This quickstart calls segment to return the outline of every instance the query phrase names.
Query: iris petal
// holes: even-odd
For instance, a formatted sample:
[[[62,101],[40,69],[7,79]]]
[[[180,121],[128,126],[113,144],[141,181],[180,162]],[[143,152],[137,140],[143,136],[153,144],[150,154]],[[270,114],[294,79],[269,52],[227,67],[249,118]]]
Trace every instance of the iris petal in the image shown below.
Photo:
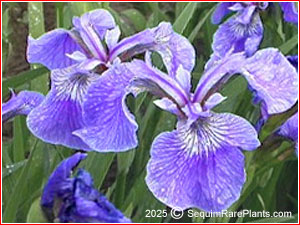
[[[244,162],[244,157],[240,150],[242,148],[253,150],[259,146],[259,142],[257,138],[257,134],[252,126],[245,120],[237,116],[230,114],[215,114],[207,120],[198,122],[199,124],[187,129],[178,127],[176,131],[162,133],[154,140],[151,150],[151,158],[148,164],[146,182],[151,192],[161,201],[171,207],[177,207],[184,209],[192,207],[196,207],[208,211],[220,211],[227,208],[235,201],[239,198],[242,187],[245,181]]]
[[[153,33],[150,28],[129,37],[123,39],[117,44],[112,48],[110,50],[110,61],[113,61],[116,57],[120,56],[120,58],[129,58],[134,55],[144,52],[150,47],[155,44],[155,38]]]
[[[98,9],[86,13],[80,17],[73,17],[73,24],[77,31],[79,32],[82,39],[86,45],[93,55],[93,56],[97,58],[103,62],[106,62],[107,58],[106,50],[104,48],[101,41],[105,35],[107,30],[115,28],[115,22],[112,16],[108,11],[102,9]]]
[[[297,71],[298,71],[298,55],[290,55],[292,56],[287,56],[288,61],[294,66]]]
[[[211,20],[213,24],[218,24],[222,22],[223,18],[231,12],[232,11],[228,8],[231,6],[235,4],[236,3],[230,2],[221,2],[223,3],[219,3],[212,15]]]
[[[172,30],[171,24],[167,23],[161,23],[159,27],[155,30],[157,38],[158,44],[155,46],[153,46],[153,50],[158,52],[161,56],[170,76],[175,76],[178,69],[181,64],[184,69],[190,72],[193,70],[195,63],[195,49],[188,40],[183,36],[178,34]]]
[[[77,65],[72,67],[52,71],[51,77],[52,87],[45,100],[28,115],[27,120],[27,125],[33,134],[44,141],[54,144],[61,144],[71,148],[87,150],[91,149],[78,137],[72,134],[72,132],[83,127],[84,125],[82,114],[82,106],[85,95],[90,84],[98,78],[95,74],[87,73],[85,74],[81,71],[77,69]]]
[[[129,71],[123,63],[119,65],[115,65],[107,71],[103,73],[97,82],[92,85],[89,89],[86,100],[83,108],[84,112],[84,120],[87,126],[82,129],[75,131],[74,133],[95,150],[103,152],[114,151],[125,151],[137,147],[137,141],[136,132],[138,127],[134,119],[134,117],[130,112],[126,106],[125,99],[128,93],[126,88],[134,74]]]
[[[238,20],[240,15],[233,16],[220,26],[214,35],[213,44],[213,54],[212,58],[215,60],[222,58],[229,52],[232,51],[233,53],[237,52],[241,52],[245,51],[248,57],[249,56],[253,55],[258,48],[262,39],[263,35],[263,26],[260,18],[258,13],[254,13],[251,18],[251,22],[247,24],[243,24]]]
[[[37,39],[33,39],[30,35],[28,38],[27,59],[29,63],[39,63],[45,66],[51,70],[54,69],[68,67],[78,62],[68,57],[67,54],[71,54],[76,51],[84,52],[80,46],[75,39],[73,34],[69,31],[61,29],[56,29],[49,32]]]
[[[266,111],[269,115],[283,112],[287,110],[293,106],[297,102],[298,96],[298,74],[296,70],[282,54],[277,49],[271,48],[261,50],[251,57],[247,59],[244,69],[242,73],[246,78],[251,88],[255,90],[257,97],[265,102]]]
[[[210,65],[206,67],[204,73],[199,81],[193,97],[193,102],[197,102],[202,103],[202,101],[206,99],[211,93],[210,92],[214,93],[214,88],[218,88],[218,84],[226,82],[228,78],[235,74],[240,72],[246,62],[246,58],[244,53],[237,53],[230,55],[230,54],[216,61]]]
[[[295,142],[298,141],[298,112],[291,117],[282,125],[280,129],[279,134],[290,139]]]
[[[121,41],[111,50],[110,55],[110,59],[112,60],[119,55],[123,54],[122,58],[127,58],[139,53],[147,51],[157,51],[162,57],[162,59],[169,72],[169,74],[174,76],[180,64],[185,68],[184,69],[190,72],[193,68],[195,63],[195,51],[193,47],[188,40],[184,37],[174,32],[170,23],[162,22],[156,27],[151,29],[147,29],[141,32],[130,37],[126,38]]]
[[[299,117],[298,112],[295,114],[286,121],[281,127],[278,132],[279,134],[280,135],[287,138],[291,140],[295,143],[295,150],[297,157],[298,155],[298,115]]]
[[[113,17],[109,12],[109,11],[102,9],[98,9],[91,11],[84,14],[79,18],[77,16],[73,21],[74,26],[79,30],[80,30],[85,26],[91,26],[100,38],[102,41],[104,38],[107,30],[113,29],[116,25]]]
[[[280,5],[284,15],[284,20],[288,22],[293,23],[297,25],[298,23],[298,12],[296,7],[296,3],[294,2],[279,2]]]
[[[17,115],[27,115],[44,100],[44,96],[41,94],[36,92],[28,91],[22,91],[16,95],[13,91],[12,95],[8,102],[2,104],[2,122],[5,122],[14,117]]]
[[[155,95],[159,97],[167,97],[180,106],[186,105],[189,99],[189,94],[184,86],[186,85],[188,81],[183,86],[182,82],[184,82],[183,79],[178,77],[179,81],[170,76],[151,66],[147,64],[141,60],[134,60],[126,66],[131,70],[133,74],[135,74],[134,78],[130,85],[134,88],[140,89],[144,91],[148,91]],[[183,76],[190,76],[189,73],[184,72]],[[186,80],[190,80],[187,77]]]
[[[70,157],[60,163],[60,164],[56,169],[51,175],[43,191],[42,197],[41,200],[41,205],[44,207],[49,207],[49,208],[53,207],[55,196],[56,195],[58,191],[66,181],[71,175],[72,170],[80,163],[80,161],[84,159],[88,155],[81,153],[76,153]]]

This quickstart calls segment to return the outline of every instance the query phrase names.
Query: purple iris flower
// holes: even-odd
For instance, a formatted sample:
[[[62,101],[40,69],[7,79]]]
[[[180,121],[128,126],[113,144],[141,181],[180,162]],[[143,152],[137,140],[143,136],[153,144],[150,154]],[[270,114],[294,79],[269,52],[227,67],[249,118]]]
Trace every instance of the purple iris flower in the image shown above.
[[[260,131],[262,127],[268,119],[270,116],[266,108],[266,104],[263,102],[262,101],[261,108],[261,115],[256,125],[257,132],[258,131]],[[298,73],[298,55],[289,55],[291,56],[287,56],[286,58],[289,62],[296,70]],[[260,96],[259,96],[255,90],[252,90],[254,92],[254,96],[255,96],[253,100],[254,104],[256,102],[260,102],[261,100]],[[285,112],[281,110],[282,111],[278,111],[278,113]],[[250,89],[251,90],[251,87],[249,87]],[[271,113],[274,114],[276,113]]]
[[[102,85],[107,86],[119,80],[121,85],[123,77],[117,74],[108,81],[101,78],[103,72],[108,73],[113,66],[137,54],[147,51],[155,51],[160,54],[167,68],[174,73],[180,63],[190,72],[194,66],[195,60],[194,49],[186,39],[173,31],[171,24],[163,22],[154,28],[148,29],[119,41],[120,31],[108,11],[101,9],[89,12],[78,18],[73,19],[74,30],[55,29],[36,40],[29,38],[28,45],[28,61],[32,63],[40,63],[52,69],[51,78],[51,89],[43,103],[28,115],[27,124],[32,133],[44,141],[55,144],[61,144],[71,148],[87,150],[95,150],[110,151],[117,149],[124,151],[136,147],[138,138],[126,139],[124,133],[136,130],[136,125],[127,121],[113,120],[102,116],[104,110],[110,110],[111,114],[124,119],[123,111],[118,111],[120,105],[124,104],[122,98],[117,101],[108,93],[104,96],[87,92],[90,86],[104,82]],[[103,132],[103,127],[97,127],[97,120],[103,120],[107,122],[106,127],[109,127],[111,132]],[[81,137],[87,132],[90,137],[81,139],[73,133],[86,127],[81,133]],[[105,108],[96,106],[99,101],[107,104]],[[93,100],[93,106],[89,105],[90,110],[83,106]],[[115,134],[116,130],[123,133]],[[112,95],[122,91],[116,89],[116,93]]]
[[[217,7],[212,17],[212,22],[216,24],[220,23],[225,15],[226,15],[233,11],[237,13],[222,24],[220,25],[218,29],[214,35],[213,44],[213,54],[211,59],[211,63],[223,57],[230,51],[237,52],[241,52],[245,51],[248,57],[254,54],[258,48],[262,40],[263,36],[263,26],[258,12],[267,8],[268,3],[260,3],[256,2],[244,3],[234,3],[228,2],[226,3],[220,3]]]
[[[91,223],[130,223],[131,221],[127,218],[106,199],[106,197],[99,193],[93,186],[93,181],[89,173],[82,169],[79,169],[77,173],[71,178],[71,174],[75,167],[88,155],[81,153],[77,153],[65,160],[64,159],[51,175],[43,191],[41,202],[42,207],[49,219],[52,219],[56,216],[59,218],[60,222]],[[57,210],[58,214],[59,215],[54,215],[55,210]]]
[[[295,143],[295,147],[297,156],[298,156],[298,112],[295,114],[286,121],[281,127],[278,133],[280,135],[285,137],[289,139]]]
[[[217,24],[221,23],[223,18],[231,12],[238,12],[233,16],[231,17],[222,24],[219,27],[214,36],[213,45],[213,53],[210,64],[217,60],[225,56],[232,48],[234,52],[240,52],[245,51],[248,57],[254,54],[258,48],[263,38],[263,26],[259,15],[259,11],[264,10],[270,5],[266,2],[225,2],[223,3],[219,3],[212,16],[212,23]],[[295,7],[296,7],[294,2],[287,3],[279,3],[284,13],[284,19],[288,22],[298,23],[298,14]]]
[[[154,102],[159,107],[176,115],[178,119],[176,130],[169,132],[165,132],[156,137],[151,147],[151,158],[148,164],[146,181],[149,188],[158,199],[170,207],[179,207],[183,209],[191,207],[196,207],[208,211],[219,211],[228,207],[238,199],[245,180],[244,157],[240,150],[255,150],[260,144],[256,131],[249,122],[239,116],[228,113],[216,113],[211,110],[226,99],[217,91],[217,87],[231,76],[238,73],[242,73],[266,105],[267,113],[275,113],[289,109],[297,101],[298,89],[298,77],[294,68],[278,50],[270,48],[258,52],[250,58],[246,58],[244,53],[238,53],[230,54],[207,69],[200,80],[195,92],[191,93],[190,71],[179,65],[175,73],[169,70],[167,74],[152,66],[151,54],[147,52],[145,56],[145,62],[141,60],[134,60],[129,63],[116,64],[101,76],[101,82],[94,83],[88,90],[88,99],[84,105],[84,109],[93,126],[74,132],[85,141],[96,144],[104,148],[108,140],[104,138],[100,143],[99,133],[108,138],[112,136],[130,142],[135,139],[137,126],[133,116],[127,109],[125,99],[128,94],[136,95],[143,91],[148,91],[160,98]],[[110,129],[115,124],[119,124],[118,129]],[[118,146],[122,146],[117,142],[114,147],[116,152]]]
[[[41,94],[36,92],[28,91],[22,91],[16,95],[12,90],[11,92],[11,98],[5,103],[3,103],[2,108],[2,122],[6,122],[14,117],[18,115],[27,115],[44,100],[44,96]]]
[[[298,25],[298,10],[295,2],[280,2],[279,5],[280,5],[283,12],[284,20],[288,22],[293,23],[297,25]]]
[[[287,58],[289,61],[296,69],[298,72],[298,55],[289,55],[291,56],[287,56]]]

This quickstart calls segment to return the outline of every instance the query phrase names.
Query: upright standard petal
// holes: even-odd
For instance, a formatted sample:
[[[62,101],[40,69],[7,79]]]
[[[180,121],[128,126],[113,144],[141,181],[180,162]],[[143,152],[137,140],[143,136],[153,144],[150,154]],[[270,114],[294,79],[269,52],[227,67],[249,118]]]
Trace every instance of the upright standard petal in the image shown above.
[[[95,9],[97,10],[90,11],[84,14],[79,18],[78,17],[73,20],[73,22],[74,26],[80,30],[81,30],[83,26],[91,26],[100,38],[102,41],[104,38],[107,30],[110,30],[116,27],[115,21],[113,17],[110,13],[110,12],[104,9]]]
[[[175,131],[162,133],[154,140],[151,150],[151,158],[148,164],[146,182],[151,192],[161,201],[171,207],[185,209],[192,207],[196,207],[206,211],[212,211],[217,212],[227,208],[239,198],[245,180],[244,161],[244,157],[239,148],[250,150],[257,148],[260,144],[255,129],[245,120],[237,116],[230,114],[214,114],[203,121],[199,120],[190,127],[185,127],[185,125],[179,125]]]
[[[11,97],[6,103],[3,103],[2,108],[2,122],[5,122],[14,117],[18,115],[27,115],[35,108],[44,100],[44,96],[41,94],[36,92],[28,91],[22,91],[16,95],[12,90]]]
[[[65,160],[64,159],[51,175],[44,189],[41,200],[41,205],[49,220],[51,221],[57,219],[63,223],[69,222],[82,223],[100,222],[105,223],[128,223],[132,221],[127,218],[107,200],[105,196],[104,196],[95,189],[93,184],[93,180],[89,173],[82,169],[80,169],[73,177],[71,173],[75,168],[87,155],[82,153],[77,153]]]
[[[66,188],[72,188],[72,186],[67,184],[69,183],[65,181],[67,181],[71,175],[72,171],[80,162],[82,160],[86,158],[87,154],[79,153],[77,153],[62,161],[59,165],[51,175],[45,187],[44,188],[41,200],[41,205],[44,207],[48,208],[52,208],[54,205],[54,201],[56,197],[63,197],[60,195],[64,195],[63,190],[67,191]]]
[[[74,221],[79,222],[85,222],[120,223],[131,223],[131,220],[127,218],[104,196],[97,191],[93,186],[93,180],[89,173],[80,168],[76,176],[76,180],[74,194],[75,201],[74,204],[70,204],[69,208],[66,208],[65,212],[61,213],[61,220],[68,222]],[[70,208],[76,208],[76,210],[70,210]],[[68,212],[73,211],[73,214]]]
[[[251,87],[255,92],[256,97],[260,99],[264,102],[266,108],[265,110],[269,115],[283,112],[287,110],[293,106],[297,102],[298,96],[298,74],[295,68],[289,62],[277,49],[271,48],[266,48],[268,49],[261,50],[251,57],[247,59],[244,67],[241,73],[247,78],[248,82]]]
[[[62,29],[56,29],[43,35],[39,39],[34,39],[29,36],[28,39],[27,55],[27,59],[29,63],[39,63],[45,66],[51,70],[59,68],[64,68],[72,65],[78,62],[75,61],[66,55],[71,54],[76,51],[81,51],[79,52],[85,53],[81,46],[79,45],[71,31],[69,31]]]
[[[194,67],[195,61],[195,51],[193,47],[188,40],[184,37],[174,32],[170,23],[162,22],[156,27],[151,29],[147,29],[141,32],[130,37],[126,38],[121,41],[111,50],[110,55],[110,61],[111,61],[118,56],[121,55],[120,58],[128,58],[140,53],[147,51],[157,51],[161,56],[163,61],[169,72],[169,74],[174,76],[180,64],[183,66],[185,70],[191,72]]]
[[[134,75],[133,73],[126,68],[126,63],[115,65],[101,75],[101,77],[89,88],[83,108],[84,121],[86,125],[83,129],[78,130],[72,133],[79,137],[93,149],[101,152],[120,151],[125,151],[137,147],[137,141],[136,132],[138,127],[133,116],[127,108],[125,100],[128,93],[126,88]]]
[[[168,75],[175,76],[178,69],[181,64],[184,69],[190,72],[193,70],[195,63],[195,49],[188,40],[183,36],[173,31],[170,23],[162,22],[157,28],[153,29],[156,39],[157,44],[153,46],[151,50],[156,51],[160,54],[165,65],[168,71]]]
[[[44,141],[54,144],[60,144],[72,148],[86,150],[92,150],[80,138],[72,134],[73,131],[80,129],[84,126],[82,111],[83,98],[84,98],[88,88],[98,77],[96,74],[81,71],[76,65],[64,69],[60,69],[52,71],[51,78],[52,87],[45,100],[28,115],[27,122],[28,127],[33,134]]]
[[[214,35],[213,42],[213,54],[212,58],[216,58],[213,60],[216,60],[224,57],[228,52],[232,51],[232,53],[245,51],[248,57],[249,56],[253,55],[258,48],[261,42],[263,35],[263,26],[259,15],[256,11],[250,19],[250,23],[246,24],[241,22],[240,14],[233,16],[220,26]]]
[[[107,52],[102,43],[101,40],[103,40],[108,29],[113,29],[115,26],[115,22],[111,14],[106,10],[102,9],[98,9],[86,13],[80,17],[73,17],[73,24],[75,28],[80,34],[80,36],[94,57],[104,62],[108,61],[107,60]]]
[[[288,22],[293,23],[297,25],[298,23],[298,10],[296,4],[298,3],[294,2],[279,2],[280,5],[283,12],[284,18],[285,21]]]
[[[232,12],[229,8],[236,3],[232,2],[221,2],[223,3],[218,3],[218,4],[212,15],[211,20],[213,24],[220,24],[225,16]]]

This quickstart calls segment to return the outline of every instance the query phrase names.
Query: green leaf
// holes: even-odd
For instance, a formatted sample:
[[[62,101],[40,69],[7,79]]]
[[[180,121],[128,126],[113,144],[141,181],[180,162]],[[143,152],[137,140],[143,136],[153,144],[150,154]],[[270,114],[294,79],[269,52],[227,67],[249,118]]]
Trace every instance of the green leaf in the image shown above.
[[[15,76],[9,78],[2,81],[2,88],[3,86],[2,92],[2,96],[5,97],[10,93],[9,88],[13,88],[13,89],[18,87],[35,79],[36,78],[40,77],[40,76],[48,74],[48,69],[44,67],[41,67],[39,68],[23,72]]]
[[[94,10],[101,7],[101,3],[97,2],[70,2],[72,3],[67,3],[70,5],[73,16],[80,16],[85,13],[89,11]]]
[[[120,17],[119,13],[110,7],[105,8],[112,14],[116,22],[120,27],[121,31],[124,36],[129,36],[135,33],[135,31],[132,26],[131,26],[128,24],[127,23],[122,17]]]
[[[151,27],[156,26],[158,25],[160,21],[164,20],[165,21],[169,21],[169,19],[166,14],[161,11],[159,6],[159,2],[151,2],[147,3],[153,13],[152,14],[148,20],[147,27]]]
[[[210,18],[210,17],[212,13],[215,9],[215,7],[212,7],[207,13],[206,11],[204,18],[201,14],[200,18],[202,18],[198,23],[191,33],[188,38],[190,42],[193,42],[195,39],[197,35],[205,23],[208,18]]]
[[[137,10],[135,9],[128,9],[123,11],[122,10],[121,14],[127,17],[131,21],[134,26],[136,31],[143,31],[141,30],[145,29],[147,21],[146,20],[145,16]]]
[[[29,169],[35,153],[36,147],[35,145],[30,155],[28,160],[19,177],[17,181],[13,191],[11,195],[11,198],[6,207],[3,216],[3,220],[5,223],[9,223],[16,222],[16,215],[20,204],[20,200],[23,194],[23,186],[27,181],[27,179],[29,175]]]
[[[284,55],[288,54],[289,52],[295,48],[296,48],[296,47],[298,44],[298,35],[299,34],[295,35],[290,39],[280,46],[279,49]]]
[[[44,21],[43,2],[29,2],[28,5],[28,14],[29,22],[28,20],[29,26],[29,33],[33,38],[37,38],[43,34],[45,32]],[[31,81],[31,89],[42,93],[45,94],[48,92],[48,77],[45,73],[43,75]],[[33,65],[32,68],[35,68],[38,67]]]
[[[115,191],[114,202],[117,208],[119,208],[122,206],[125,194],[126,186],[127,175],[129,171],[129,169],[133,161],[135,154],[135,150],[130,150],[130,151],[119,153],[117,154],[117,158],[118,168],[116,184]]]
[[[9,176],[15,172],[19,169],[23,167],[27,162],[27,160],[23,160],[13,164],[7,164],[2,170],[2,179],[4,179]]]
[[[94,179],[94,183],[95,187],[100,188],[107,174],[115,156],[115,154],[113,153],[105,153],[105,154],[94,152],[89,152],[88,155],[87,159],[81,163],[82,166],[86,168],[86,170],[90,172],[90,173]]]
[[[64,10],[65,2],[56,2],[55,5],[56,10],[57,26],[59,28],[63,28],[64,26]]]
[[[175,12],[175,18],[178,18],[181,13],[185,7],[188,3],[189,2],[178,2],[176,3]]]
[[[14,120],[14,126],[13,133],[14,131],[13,148],[13,156],[14,162],[18,162],[19,161],[24,160],[25,155],[26,151],[28,138],[30,134],[28,128],[27,130],[26,122],[26,118],[22,116],[17,116]]]
[[[198,3],[194,2],[191,2],[187,4],[184,9],[174,23],[173,26],[174,31],[175,31],[180,34],[182,34],[190,21],[191,20],[194,13],[197,7]]]
[[[49,223],[49,222],[45,216],[42,209],[40,205],[40,198],[37,198],[32,204],[28,213],[26,222],[29,223]]]

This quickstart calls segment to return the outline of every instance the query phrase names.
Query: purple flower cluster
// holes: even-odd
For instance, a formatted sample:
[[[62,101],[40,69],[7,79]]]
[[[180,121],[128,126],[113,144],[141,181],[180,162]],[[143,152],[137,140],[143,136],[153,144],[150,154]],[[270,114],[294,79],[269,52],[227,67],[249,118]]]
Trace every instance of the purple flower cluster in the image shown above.
[[[195,65],[195,50],[186,38],[173,31],[171,24],[163,22],[154,28],[148,29],[119,41],[120,31],[113,18],[108,11],[102,9],[89,12],[73,20],[74,29],[70,30],[57,29],[46,34],[36,40],[29,37],[27,57],[29,62],[42,64],[51,70],[51,89],[47,96],[34,101],[32,97],[32,102],[17,105],[10,111],[9,104],[14,104],[14,96],[6,105],[6,119],[23,112],[19,110],[28,107],[27,125],[33,134],[44,141],[86,151],[111,152],[121,152],[135,148],[138,144],[137,136],[138,124],[126,104],[126,98],[130,93],[136,97],[139,93],[146,91],[159,98],[153,102],[156,106],[177,116],[176,130],[163,132],[154,139],[150,152],[152,158],[148,161],[146,183],[156,198],[170,207],[179,207],[183,209],[195,207],[208,211],[220,211],[227,208],[238,199],[246,179],[243,150],[251,151],[257,149],[260,145],[257,131],[248,121],[241,117],[230,113],[216,113],[213,108],[227,99],[219,93],[219,87],[234,75],[241,74],[248,82],[249,86],[262,106],[262,111],[267,115],[285,112],[298,101],[298,74],[295,68],[295,58],[286,58],[278,49],[272,48],[257,50],[263,36],[263,28],[258,12],[267,8],[268,4],[254,3],[221,3],[217,8],[212,18],[214,23],[218,23],[231,11],[238,12],[221,25],[214,36],[213,53],[194,92],[191,86],[191,73]],[[128,222],[108,201],[92,188],[92,181],[87,172],[80,170],[74,178],[70,178],[70,171],[85,156],[79,153],[62,163],[52,175],[44,191],[42,205],[49,208],[53,207],[55,197],[62,200],[59,217],[61,221],[93,221]],[[152,58],[153,51],[161,55],[166,71],[159,70],[153,65]],[[290,124],[281,128],[282,135],[288,136]],[[291,12],[288,4],[281,3],[284,13]],[[132,58],[139,54],[144,54],[144,60]],[[290,13],[286,20],[293,22]],[[21,92],[18,96],[22,100]]]
[[[101,194],[93,187],[93,180],[88,172],[80,168],[75,175],[71,176],[72,172],[76,167],[87,155],[82,153],[77,153],[72,156],[62,161],[51,175],[43,191],[41,201],[41,205],[46,213],[47,217],[51,220],[57,218],[64,223],[68,222],[83,223],[130,223],[131,221],[127,218],[118,210]],[[56,211],[58,215],[55,215]]]
[[[241,52],[243,51],[249,56],[253,55],[257,50],[263,38],[263,25],[259,15],[259,12],[267,9],[271,3],[265,2],[225,2],[223,3],[219,3],[212,16],[212,23],[217,24],[221,23],[225,16],[232,12],[236,12],[236,14],[231,17],[222,24],[219,27],[214,36],[214,39],[212,47],[214,52],[211,58],[212,61],[216,60],[223,56],[231,49],[235,52]],[[298,13],[294,2],[289,2],[287,3],[280,3],[280,5],[284,14],[284,19],[288,22],[298,25]]]

